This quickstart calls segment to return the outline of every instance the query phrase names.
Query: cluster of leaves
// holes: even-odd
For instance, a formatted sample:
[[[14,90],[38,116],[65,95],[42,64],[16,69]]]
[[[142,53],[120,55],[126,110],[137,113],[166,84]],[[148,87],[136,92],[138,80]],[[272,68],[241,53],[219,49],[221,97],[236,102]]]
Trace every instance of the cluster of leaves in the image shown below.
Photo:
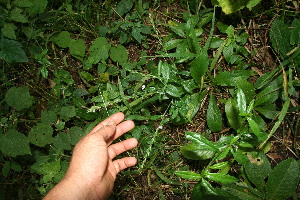
[[[37,81],[48,82],[50,86],[22,86],[18,83],[11,82],[6,78],[7,87],[2,96],[0,116],[0,161],[2,165],[2,175],[6,178],[23,171],[29,171],[34,174],[26,191],[20,190],[28,198],[39,198],[52,188],[63,176],[68,166],[73,147],[82,136],[89,132],[93,126],[113,113],[121,111],[126,113],[127,118],[137,121],[137,127],[124,137],[136,137],[140,144],[137,155],[140,160],[137,170],[130,174],[141,173],[150,168],[166,183],[178,185],[183,184],[169,179],[155,167],[154,162],[164,151],[163,147],[167,136],[160,131],[168,124],[180,125],[190,123],[200,109],[206,110],[205,103],[209,97],[206,116],[207,126],[211,132],[216,133],[228,127],[232,128],[230,134],[221,136],[215,143],[198,133],[186,132],[187,138],[193,142],[181,148],[181,153],[190,160],[209,160],[209,164],[204,168],[200,174],[188,171],[188,167],[182,167],[175,174],[183,178],[199,181],[193,192],[193,198],[249,199],[283,199],[292,195],[299,181],[299,164],[293,159],[286,160],[272,169],[264,153],[270,148],[269,140],[278,128],[290,108],[290,99],[296,97],[296,89],[300,84],[294,78],[295,73],[299,74],[299,51],[300,33],[299,19],[295,19],[287,26],[282,19],[277,19],[273,22],[270,34],[272,44],[282,63],[276,69],[261,76],[254,82],[248,81],[256,75],[246,63],[249,51],[244,47],[249,36],[241,30],[235,31],[234,27],[220,22],[216,23],[215,8],[204,8],[196,14],[184,13],[181,22],[171,20],[163,26],[170,32],[166,37],[161,38],[149,10],[151,2],[128,0],[119,1],[112,5],[105,3],[105,16],[99,14],[93,1],[90,5],[84,1],[75,3],[68,1],[62,5],[57,3],[58,10],[52,10],[57,19],[47,19],[47,1],[25,0],[4,1],[0,1],[3,18],[0,22],[0,57],[4,63],[33,61],[38,62],[38,69],[31,69],[31,73],[36,73]],[[139,61],[130,61],[126,45],[134,43],[148,49],[147,39],[155,34],[163,48],[154,57],[168,60],[156,62],[146,59],[147,53],[141,49]],[[212,1],[221,7],[224,12],[228,14],[246,7],[251,9],[261,1],[239,1]],[[41,40],[45,35],[46,41],[41,41],[37,51],[29,45],[23,50],[21,43]],[[44,27],[36,29],[37,21],[49,21],[55,29]],[[240,166],[241,176],[236,178],[230,169],[236,165]],[[221,58],[232,70],[228,71],[219,67],[217,63]],[[231,97],[220,99],[217,94],[226,89]],[[180,157],[175,150],[170,157],[170,162],[175,162]],[[267,120],[277,120],[270,132],[267,127]],[[221,189],[213,188],[211,182],[223,184]],[[35,92],[41,88],[44,96],[37,98]],[[93,20],[89,13],[96,13],[101,20]],[[146,15],[149,15],[152,26],[146,25]],[[223,36],[213,36],[216,30]],[[216,52],[214,57],[209,56],[211,51]],[[282,110],[277,108],[279,103],[283,104]],[[28,50],[33,58],[26,56]],[[214,70],[219,72],[213,75]],[[276,180],[289,180],[281,182]]]

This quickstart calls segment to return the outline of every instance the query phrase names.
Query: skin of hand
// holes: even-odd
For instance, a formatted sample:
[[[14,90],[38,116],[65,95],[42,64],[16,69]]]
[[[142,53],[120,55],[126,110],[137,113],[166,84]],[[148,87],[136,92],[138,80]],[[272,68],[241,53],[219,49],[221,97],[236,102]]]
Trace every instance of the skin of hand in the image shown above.
[[[126,151],[136,147],[138,143],[135,138],[128,139],[114,144],[111,143],[120,136],[134,128],[134,123],[130,120],[122,122],[124,118],[124,114],[120,112],[111,116],[97,125],[94,129],[80,140],[75,146],[70,164],[66,174],[62,180],[44,197],[44,200],[48,200],[53,199],[58,200],[62,199],[66,200],[71,199],[94,199],[108,199],[108,198],[112,192],[115,179],[117,174],[121,171],[129,167],[134,166],[137,162],[136,158],[132,157],[124,157],[120,159],[113,160],[116,156]]]

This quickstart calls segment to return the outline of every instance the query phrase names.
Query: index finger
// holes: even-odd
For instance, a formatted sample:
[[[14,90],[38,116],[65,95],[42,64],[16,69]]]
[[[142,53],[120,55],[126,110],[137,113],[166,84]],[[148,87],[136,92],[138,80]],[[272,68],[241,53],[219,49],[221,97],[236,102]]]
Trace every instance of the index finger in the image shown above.
[[[121,112],[117,112],[119,113],[116,113],[112,115],[106,119],[101,122],[90,131],[90,133],[92,133],[96,132],[106,125],[109,121],[114,121],[114,122],[116,125],[123,121],[124,117],[124,114]]]

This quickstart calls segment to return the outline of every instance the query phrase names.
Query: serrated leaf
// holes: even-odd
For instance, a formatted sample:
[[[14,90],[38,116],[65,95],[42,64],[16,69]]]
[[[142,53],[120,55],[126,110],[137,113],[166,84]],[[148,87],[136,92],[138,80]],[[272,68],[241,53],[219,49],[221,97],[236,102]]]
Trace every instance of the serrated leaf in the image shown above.
[[[127,51],[125,47],[121,45],[116,46],[118,47],[112,47],[110,50],[110,57],[114,62],[118,62],[121,66],[122,65],[127,62],[128,58],[128,56]]]
[[[85,136],[85,134],[83,130],[79,127],[74,126],[76,127],[71,127],[69,130],[68,134],[70,139],[70,144],[72,145],[76,145],[79,140],[84,136]]]
[[[103,37],[100,37],[93,41],[90,48],[90,54],[88,59],[90,60],[92,64],[95,64],[102,60],[104,61],[105,60],[109,57],[109,51],[111,47],[111,45],[112,44],[108,43],[107,39]]]
[[[122,16],[127,13],[132,9],[134,2],[134,0],[121,0],[118,4],[116,8],[116,12],[121,16]]]
[[[186,171],[175,171],[175,175],[176,175],[182,178],[190,180],[200,180],[202,178],[200,174],[194,172]]]
[[[28,60],[28,59],[23,49],[22,50],[22,45],[18,42],[16,41],[3,38],[0,38],[0,58],[4,59],[5,61],[10,63],[13,62],[27,62]]]
[[[69,47],[71,55],[77,58],[83,58],[85,56],[85,52],[86,48],[84,40],[80,39],[76,39],[78,40],[71,40],[70,44],[69,42]]]
[[[210,96],[210,98],[207,113],[207,124],[209,128],[212,132],[218,132],[222,130],[222,119],[220,111],[217,105],[214,97],[212,93]]]
[[[213,158],[215,154],[215,150],[211,150],[211,147],[201,146],[197,144],[192,143],[184,146],[180,149],[181,153],[187,158],[193,160],[205,160]]]
[[[31,143],[36,145],[40,147],[44,147],[45,145],[50,144],[52,143],[53,137],[52,139],[53,130],[50,125],[39,123],[30,130],[28,137]]]
[[[219,183],[226,184],[233,183],[238,181],[238,179],[232,176],[227,174],[215,173],[205,173],[205,176],[206,178]]]
[[[241,126],[241,118],[239,114],[239,109],[237,103],[234,99],[231,98],[227,100],[225,106],[225,111],[229,124],[236,130],[240,128]]]
[[[17,28],[14,24],[10,23],[6,23],[1,29],[2,34],[6,37],[10,39],[16,40],[16,35],[15,31]]]
[[[294,193],[296,189],[299,182],[299,166],[297,162],[292,158],[291,158],[282,162],[275,166],[268,178],[268,180],[266,184],[266,199],[269,200],[279,200],[286,199],[292,196]]]
[[[13,107],[14,108],[19,111],[25,109],[29,108],[31,107],[33,103],[32,98],[29,93],[29,88],[26,86],[22,87],[13,87],[8,90],[5,96],[5,100],[9,106]]]
[[[207,52],[204,51],[199,54],[201,55],[197,55],[199,56],[195,58],[191,64],[191,68],[190,69],[191,75],[196,83],[200,84],[202,76],[205,74],[208,69],[209,61]]]
[[[31,166],[31,171],[35,172],[35,173],[43,175],[42,179],[41,180],[45,183],[47,183],[54,180],[52,179],[59,175],[58,174],[61,169],[61,166],[59,158],[58,160],[53,161],[45,160],[45,162],[43,162],[35,163],[35,164]]]
[[[60,113],[61,118],[66,121],[67,121],[71,120],[69,119],[76,116],[76,111],[74,106],[64,106],[66,107],[62,107]]]
[[[271,26],[270,33],[270,38],[272,45],[274,49],[283,59],[287,57],[286,53],[287,54],[291,49],[290,44],[290,38],[291,32],[287,24],[282,21],[282,20],[278,18],[274,20]]]
[[[72,40],[70,37],[70,33],[67,31],[64,31],[60,32],[55,38],[54,36],[53,42],[57,44],[58,46],[62,48],[66,48],[69,47]]]
[[[3,135],[0,139],[0,149],[3,154],[7,156],[10,156],[15,157],[19,155],[22,155],[31,154],[30,148],[29,145],[29,141],[27,137],[23,134],[17,131],[18,130],[9,129],[6,134]]]
[[[245,171],[250,181],[262,192],[264,192],[265,182],[265,180],[272,170],[271,167],[270,163],[264,153],[260,152],[259,154],[255,153],[249,153],[248,155],[250,162],[246,163],[244,166]]]
[[[41,112],[41,122],[45,124],[50,124],[48,125],[55,123],[57,119],[57,117],[55,113],[56,112],[51,111],[47,111],[43,110]]]
[[[71,146],[70,143],[71,143],[69,135],[63,132],[61,132],[57,134],[58,135],[53,138],[53,143],[54,147],[60,150],[71,150]]]

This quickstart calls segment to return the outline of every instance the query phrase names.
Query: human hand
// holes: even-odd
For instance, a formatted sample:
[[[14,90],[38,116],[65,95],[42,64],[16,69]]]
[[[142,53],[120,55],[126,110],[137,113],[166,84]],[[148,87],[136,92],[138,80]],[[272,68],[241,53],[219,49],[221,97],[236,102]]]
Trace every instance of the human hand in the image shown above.
[[[137,161],[135,157],[126,157],[112,161],[116,156],[137,146],[137,140],[134,138],[128,139],[115,144],[111,144],[115,139],[134,128],[134,123],[130,120],[122,122],[124,118],[124,113],[116,113],[97,125],[94,129],[77,143],[74,149],[70,165],[65,176],[60,183],[59,183],[46,195],[45,200],[52,199],[107,199],[111,194],[116,176],[119,172],[127,168],[135,165]]]

